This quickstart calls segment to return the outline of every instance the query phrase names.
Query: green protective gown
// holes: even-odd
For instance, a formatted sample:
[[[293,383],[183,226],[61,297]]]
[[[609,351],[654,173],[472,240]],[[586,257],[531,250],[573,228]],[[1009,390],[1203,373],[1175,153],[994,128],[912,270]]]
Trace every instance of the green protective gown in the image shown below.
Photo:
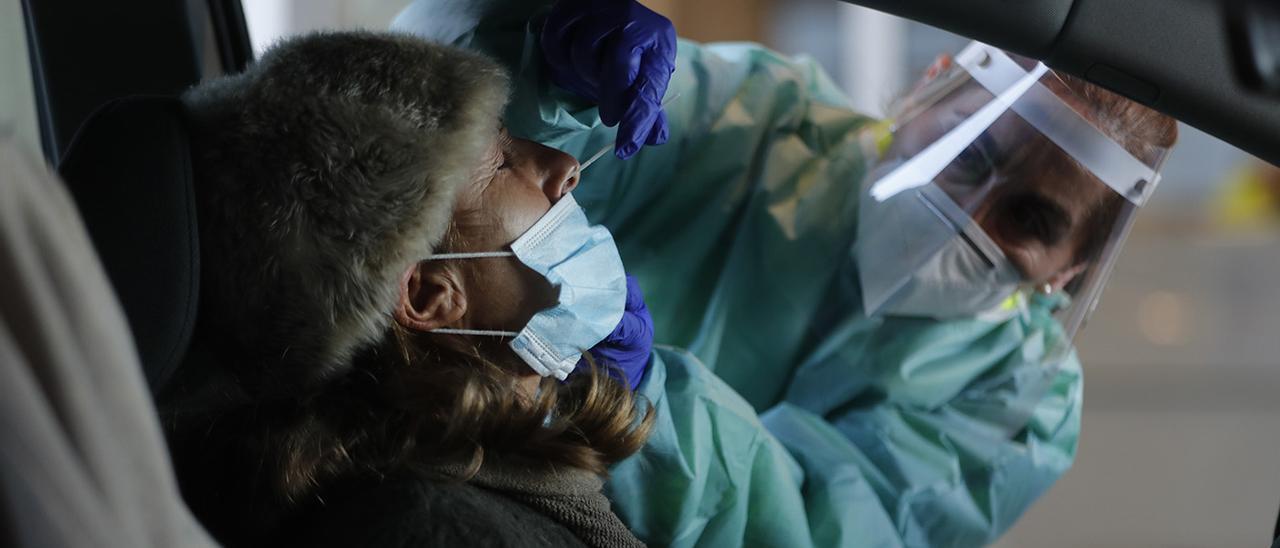
[[[852,248],[861,179],[873,157],[883,125],[851,111],[842,93],[817,65],[748,43],[700,44],[682,40],[669,93],[670,141],[621,162],[609,154],[585,171],[575,195],[590,217],[612,229],[628,271],[639,279],[655,322],[658,350],[639,390],[657,409],[656,431],[643,451],[616,466],[606,487],[616,510],[641,539],[654,546],[974,546],[994,541],[1070,466],[1078,441],[1082,374],[1073,353],[1053,374],[1044,351],[1062,336],[1043,297],[1022,298],[1008,314],[995,318],[943,322],[916,318],[868,318],[862,311]],[[505,117],[510,131],[585,159],[614,138],[614,130],[603,126],[594,108],[558,89],[543,77],[535,30],[545,0],[418,0],[403,11],[392,27],[492,54],[513,71],[513,98]]]

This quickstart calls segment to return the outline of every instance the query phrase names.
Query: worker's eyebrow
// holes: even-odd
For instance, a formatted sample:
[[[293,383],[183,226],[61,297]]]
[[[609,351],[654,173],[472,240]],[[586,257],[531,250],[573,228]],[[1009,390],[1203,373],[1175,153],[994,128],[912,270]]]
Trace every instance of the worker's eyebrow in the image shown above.
[[[1001,210],[1007,217],[1009,224],[1018,230],[1020,236],[1032,238],[1047,246],[1056,245],[1069,233],[1073,225],[1072,216],[1062,205],[1040,192],[1033,190],[1026,190],[1007,197]]]
[[[999,140],[995,137],[991,131],[984,131],[977,139],[978,145],[993,167],[1002,165],[1008,156],[1008,152],[1005,147],[1000,146]]]

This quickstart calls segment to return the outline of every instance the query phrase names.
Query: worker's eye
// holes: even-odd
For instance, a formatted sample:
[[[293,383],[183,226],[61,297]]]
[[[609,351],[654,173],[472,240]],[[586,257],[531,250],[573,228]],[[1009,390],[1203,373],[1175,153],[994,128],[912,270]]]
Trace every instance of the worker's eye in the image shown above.
[[[1068,214],[1061,207],[1044,197],[1033,193],[1027,193],[1010,197],[1004,201],[1000,209],[1002,213],[1001,230],[1009,239],[1020,242],[1034,242],[1047,246],[1054,246],[1063,240],[1069,231],[1071,222]]]
[[[968,186],[978,186],[989,180],[995,167],[992,156],[980,141],[971,144],[959,154],[952,164],[950,182],[956,183]]]

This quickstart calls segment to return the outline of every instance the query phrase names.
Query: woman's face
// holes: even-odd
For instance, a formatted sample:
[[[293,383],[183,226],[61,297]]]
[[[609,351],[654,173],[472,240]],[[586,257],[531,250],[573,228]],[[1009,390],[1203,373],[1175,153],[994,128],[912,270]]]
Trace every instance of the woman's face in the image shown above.
[[[577,186],[579,165],[574,157],[531,141],[511,138],[504,129],[470,183],[460,191],[455,209],[454,240],[459,244],[449,252],[504,251],[540,219],[558,200]],[[554,306],[559,295],[544,277],[525,266],[515,257],[463,259],[468,306],[463,328],[519,331],[537,311]]]
[[[969,214],[998,245],[1026,280],[1038,285],[1047,283],[1060,287],[1079,271],[1078,252],[1095,229],[1088,223],[1094,210],[1102,206],[1114,193],[1013,112],[1007,112],[965,150],[935,178],[935,183]],[[911,158],[992,100],[991,94],[971,83],[909,120],[898,129],[885,158]]]

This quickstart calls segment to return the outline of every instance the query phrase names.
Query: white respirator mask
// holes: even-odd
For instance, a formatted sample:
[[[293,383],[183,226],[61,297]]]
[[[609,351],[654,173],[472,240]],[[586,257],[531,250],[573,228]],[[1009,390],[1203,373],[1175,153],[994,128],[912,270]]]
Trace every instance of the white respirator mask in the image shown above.
[[[859,265],[868,265],[859,269],[865,311],[894,315],[931,317],[943,319],[974,316],[998,307],[1019,289],[1023,278],[997,244],[944,193],[933,187],[924,187],[901,192],[882,201],[864,200],[860,208],[860,235],[854,250]]]

